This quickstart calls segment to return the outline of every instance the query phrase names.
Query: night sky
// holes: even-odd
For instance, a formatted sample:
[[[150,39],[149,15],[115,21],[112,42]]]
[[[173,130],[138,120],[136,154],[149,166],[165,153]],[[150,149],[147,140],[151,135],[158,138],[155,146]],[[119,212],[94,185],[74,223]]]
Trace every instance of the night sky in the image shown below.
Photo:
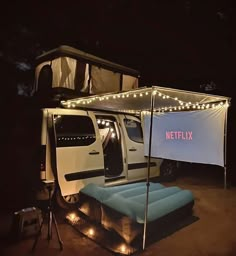
[[[2,38],[0,48],[1,58],[22,69],[22,62],[26,64],[24,69],[32,70],[35,57],[43,52],[54,48],[62,44],[66,44],[87,52],[132,68],[139,70],[141,74],[140,85],[158,85],[199,91],[200,85],[212,82],[216,85],[218,91],[230,95],[234,79],[232,62],[233,43],[234,39],[232,20],[233,12],[231,0],[220,0],[188,1],[184,0],[172,1],[103,0],[99,1],[47,1],[51,3],[40,1],[19,1],[15,3],[8,2],[6,7],[2,8],[1,15],[1,30]]]

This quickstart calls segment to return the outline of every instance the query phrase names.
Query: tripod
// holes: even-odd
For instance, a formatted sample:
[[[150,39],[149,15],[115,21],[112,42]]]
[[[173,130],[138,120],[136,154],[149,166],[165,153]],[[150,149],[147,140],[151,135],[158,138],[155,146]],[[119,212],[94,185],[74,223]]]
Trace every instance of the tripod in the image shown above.
[[[36,236],[32,249],[32,251],[34,251],[36,247],[39,237],[41,233],[42,228],[45,220],[46,214],[47,216],[48,232],[47,236],[47,240],[50,241],[52,238],[52,224],[54,223],[56,231],[58,241],[60,246],[60,250],[63,250],[63,243],[60,236],[57,223],[54,212],[53,213],[52,201],[53,193],[52,193],[54,186],[55,181],[45,181],[44,184],[45,184],[48,191],[49,197],[47,211],[48,212],[44,213],[43,219],[41,224],[40,227],[39,231]],[[55,194],[55,189],[54,192]]]

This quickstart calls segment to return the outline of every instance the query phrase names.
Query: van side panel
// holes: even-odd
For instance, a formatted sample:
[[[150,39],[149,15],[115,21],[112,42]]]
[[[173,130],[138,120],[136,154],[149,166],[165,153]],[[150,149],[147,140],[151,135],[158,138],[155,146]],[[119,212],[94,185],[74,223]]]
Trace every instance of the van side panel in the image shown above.
[[[69,114],[65,113],[54,113],[54,121],[56,117],[64,118],[64,124],[58,126],[56,120],[55,122],[56,148],[56,155],[57,177],[62,196],[64,196],[78,193],[80,189],[89,183],[94,183],[102,185],[104,184],[104,161],[101,141],[95,117],[93,113],[84,111],[76,111],[72,112],[68,110]],[[90,134],[85,130],[83,134],[72,130],[70,133],[65,133],[65,127],[70,125],[70,119],[72,118],[72,126],[68,128],[73,130],[78,120],[78,130],[83,129],[82,126],[86,126],[83,120],[89,120],[89,121],[93,127],[94,134]]]

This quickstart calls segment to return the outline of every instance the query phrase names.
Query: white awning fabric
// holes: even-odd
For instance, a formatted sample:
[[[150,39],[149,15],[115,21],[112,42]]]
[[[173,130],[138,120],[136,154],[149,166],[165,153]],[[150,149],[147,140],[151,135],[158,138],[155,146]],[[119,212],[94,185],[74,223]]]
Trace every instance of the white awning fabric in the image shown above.
[[[61,102],[63,107],[68,108],[82,108],[117,112],[139,114],[144,111],[151,111],[151,101],[153,96],[154,102],[154,111],[163,111],[161,112],[171,111],[201,110],[217,106],[219,104],[224,104],[230,101],[230,97],[221,96],[189,91],[163,87],[157,86],[151,86],[153,87],[148,87],[118,92],[102,94],[93,95],[88,97],[78,98],[72,99],[67,101]]]

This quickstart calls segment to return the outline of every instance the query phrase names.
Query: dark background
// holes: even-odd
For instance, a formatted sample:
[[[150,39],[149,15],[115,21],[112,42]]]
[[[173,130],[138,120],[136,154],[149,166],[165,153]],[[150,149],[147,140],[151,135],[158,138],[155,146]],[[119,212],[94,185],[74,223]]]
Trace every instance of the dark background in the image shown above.
[[[7,2],[1,11],[1,39],[0,53],[2,58],[17,67],[20,79],[27,83],[26,72],[19,72],[23,70],[33,70],[34,58],[43,52],[63,44],[67,44],[95,55],[130,67],[141,71],[141,85],[153,84],[198,90],[200,85],[213,82],[219,90],[229,94],[235,77],[233,65],[233,47],[235,42],[233,22],[234,9],[230,0],[201,0],[197,1],[185,0],[168,1],[164,0],[139,1],[135,0],[117,0],[79,1],[47,1],[25,1]]]
[[[37,161],[36,157],[27,145],[32,144],[37,145],[37,117],[33,113],[35,105],[32,99],[32,88],[34,80],[34,66],[36,57],[46,51],[62,45],[69,45],[89,53],[120,64],[136,69],[141,72],[140,86],[157,85],[197,91],[206,91],[207,87],[212,89],[208,93],[219,94],[232,97],[232,104],[229,111],[227,154],[227,163],[231,183],[235,184],[236,176],[234,151],[235,137],[235,108],[234,103],[235,63],[235,31],[233,20],[235,13],[232,1],[228,0],[178,0],[174,1],[160,0],[141,1],[133,0],[68,1],[9,1],[1,7],[0,24],[1,39],[0,43],[1,97],[1,105],[2,113],[1,118],[2,130],[0,134],[3,147],[2,162],[5,184],[2,194],[7,192],[10,186],[15,188],[6,201],[10,198],[13,204],[17,202],[17,198],[12,199],[12,194],[35,181],[33,177],[28,177],[28,172]],[[28,131],[22,124],[27,123],[31,124]],[[23,196],[29,193],[24,191]],[[12,185],[12,176],[14,180]]]

